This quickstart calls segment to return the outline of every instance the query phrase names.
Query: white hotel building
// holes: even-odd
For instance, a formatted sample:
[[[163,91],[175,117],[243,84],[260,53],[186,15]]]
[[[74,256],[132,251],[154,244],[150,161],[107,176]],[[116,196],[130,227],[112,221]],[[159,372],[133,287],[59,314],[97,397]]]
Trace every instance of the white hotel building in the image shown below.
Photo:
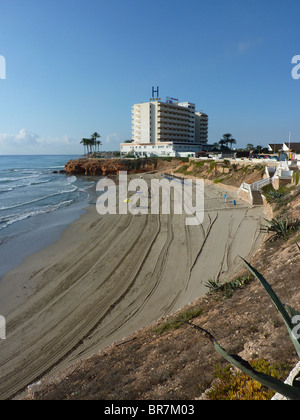
[[[139,157],[164,156],[192,156],[199,151],[203,150],[208,140],[208,115],[195,111],[195,104],[187,102],[163,102],[159,100],[155,100],[145,103],[135,104],[132,108],[132,142],[121,143],[121,156],[132,155]]]

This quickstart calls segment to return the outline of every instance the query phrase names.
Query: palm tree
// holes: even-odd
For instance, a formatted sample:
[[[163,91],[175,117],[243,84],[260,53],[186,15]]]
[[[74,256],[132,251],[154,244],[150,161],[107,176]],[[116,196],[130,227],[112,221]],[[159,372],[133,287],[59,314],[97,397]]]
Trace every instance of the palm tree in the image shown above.
[[[235,139],[231,138],[230,140],[229,138],[229,143],[231,146],[231,151],[232,149],[233,143],[234,145],[238,143],[237,142]]]
[[[83,144],[84,150],[84,154],[86,154],[86,147],[88,152],[88,145],[89,139],[83,138],[82,139],[80,143]]]
[[[102,143],[100,140],[96,140],[101,137],[97,132],[94,132],[89,139],[87,138],[82,138],[81,142],[79,143],[83,144],[84,148],[84,154],[86,154],[86,150],[87,150],[87,154],[91,154],[91,153],[95,152],[100,149],[100,145],[102,145]]]
[[[231,149],[232,149],[232,145],[237,143],[235,139],[232,138],[232,134],[228,133],[226,134],[225,135],[224,133],[223,138],[226,144],[227,147],[229,143],[231,145]]]
[[[93,143],[94,148],[94,152],[96,152],[97,139],[101,137],[99,133],[95,132],[91,135],[91,138],[93,142],[92,145]]]
[[[100,147],[102,144],[102,142],[98,140],[96,143],[97,143],[97,148],[98,150],[96,151],[100,152]]]
[[[87,146],[89,151],[87,152],[90,154],[92,153],[92,149],[94,141],[91,137],[90,139],[87,139]]]
[[[225,139],[221,139],[219,142],[220,149],[223,151],[225,149],[226,141]]]
[[[83,137],[80,143],[81,144],[83,144],[84,150],[84,156],[85,154],[85,146],[86,148],[85,140]]]

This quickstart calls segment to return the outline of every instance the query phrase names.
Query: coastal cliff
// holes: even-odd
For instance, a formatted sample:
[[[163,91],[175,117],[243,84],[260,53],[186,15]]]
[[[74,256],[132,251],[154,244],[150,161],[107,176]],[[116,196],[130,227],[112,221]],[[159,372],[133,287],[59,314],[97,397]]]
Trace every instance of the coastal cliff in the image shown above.
[[[130,174],[148,172],[176,168],[182,162],[176,159],[170,160],[164,160],[152,158],[134,159],[91,159],[84,159],[70,160],[65,166],[65,173],[72,175],[93,175],[91,176],[100,175],[116,175],[121,171],[125,171]]]

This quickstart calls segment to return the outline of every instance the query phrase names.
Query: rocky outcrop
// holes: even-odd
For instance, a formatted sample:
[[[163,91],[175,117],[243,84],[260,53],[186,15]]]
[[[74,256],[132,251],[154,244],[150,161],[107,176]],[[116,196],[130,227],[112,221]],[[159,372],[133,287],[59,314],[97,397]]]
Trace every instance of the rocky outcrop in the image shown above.
[[[292,371],[291,371],[289,376],[285,382],[285,384],[287,384],[291,386],[295,386],[295,383],[293,382],[298,381],[296,382],[297,384],[300,376],[300,361]],[[274,400],[287,400],[287,398],[282,395],[278,393],[271,399]]]
[[[78,175],[117,175],[121,171],[125,171],[129,174],[139,173],[165,169],[171,167],[176,167],[180,162],[175,160],[170,162],[166,161],[160,162],[156,159],[147,158],[141,159],[94,159],[86,159],[70,160],[65,166],[65,171],[67,174]]]

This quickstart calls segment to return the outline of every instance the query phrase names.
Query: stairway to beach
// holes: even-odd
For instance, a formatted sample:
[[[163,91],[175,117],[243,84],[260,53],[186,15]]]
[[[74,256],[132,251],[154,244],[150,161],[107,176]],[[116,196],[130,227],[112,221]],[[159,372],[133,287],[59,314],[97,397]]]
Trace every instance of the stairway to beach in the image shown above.
[[[259,190],[253,190],[252,188],[253,204],[254,205],[263,205],[263,201],[261,193]]]

